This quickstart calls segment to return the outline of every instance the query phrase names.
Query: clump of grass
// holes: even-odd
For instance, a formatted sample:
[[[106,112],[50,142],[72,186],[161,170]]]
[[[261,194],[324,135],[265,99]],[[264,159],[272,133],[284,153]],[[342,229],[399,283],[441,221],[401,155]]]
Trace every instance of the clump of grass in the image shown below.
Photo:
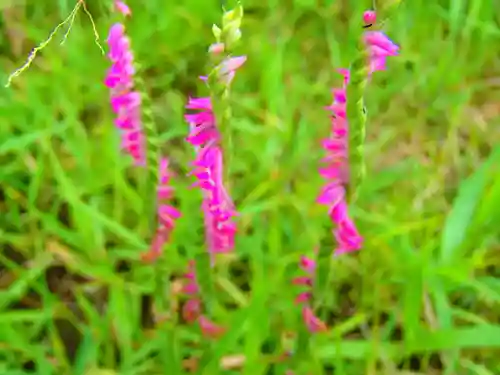
[[[241,43],[234,50],[209,35],[211,19],[220,18],[220,9],[201,1],[149,3],[117,2],[114,9],[127,17],[123,22],[136,60],[131,85],[111,93],[113,98],[136,91],[136,100],[113,114],[107,106],[109,91],[101,84],[107,65],[95,48],[86,28],[72,27],[75,43],[67,43],[63,61],[56,53],[39,58],[52,69],[50,75],[34,69],[22,77],[31,84],[13,88],[2,103],[6,120],[0,130],[0,247],[0,367],[7,373],[84,373],[177,374],[192,373],[305,374],[498,374],[500,366],[494,351],[499,348],[498,237],[499,155],[493,129],[494,93],[485,80],[500,73],[495,69],[493,4],[484,1],[469,9],[459,2],[426,7],[416,1],[397,8],[397,1],[377,2],[377,20],[364,15],[370,27],[362,28],[357,17],[364,11],[359,2],[346,2],[346,7],[302,1],[245,4]],[[369,78],[369,59],[380,53],[373,38],[382,26],[402,45],[401,55],[389,61],[390,69]],[[336,236],[324,235],[328,218],[313,201],[322,184],[317,175],[320,138],[326,138],[328,161],[322,173],[336,188],[325,191]],[[325,103],[336,68],[350,65],[350,75],[335,87],[330,128],[320,103]],[[206,98],[192,98],[192,74],[202,70],[209,62]],[[118,135],[110,116],[125,118],[140,115],[139,125]],[[204,152],[217,147],[225,168],[208,163]],[[220,190],[212,187],[221,181],[233,205],[217,205]],[[96,30],[108,29],[110,20],[95,13]],[[249,57],[243,68],[234,75],[240,50]],[[142,139],[144,152],[136,155],[132,140]],[[222,236],[216,247],[209,241],[215,230]],[[193,148],[198,162],[190,177]],[[353,20],[348,39],[344,20]],[[366,90],[353,86],[370,79]],[[118,152],[121,135],[126,139],[122,153]],[[184,118],[185,102],[194,109]],[[342,211],[333,206],[342,195]],[[206,213],[218,218],[206,225]],[[65,1],[60,1],[60,14],[66,14]],[[361,137],[367,112],[366,139]],[[227,254],[212,257],[215,248]],[[194,178],[201,189],[190,189]],[[205,59],[203,45],[211,45]]]

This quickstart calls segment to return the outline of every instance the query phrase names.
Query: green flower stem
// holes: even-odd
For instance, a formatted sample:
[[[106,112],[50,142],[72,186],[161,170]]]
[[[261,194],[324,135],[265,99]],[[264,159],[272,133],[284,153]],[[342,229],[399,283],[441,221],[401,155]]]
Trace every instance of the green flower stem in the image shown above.
[[[212,262],[211,257],[209,253],[205,251],[198,253],[195,257],[195,268],[196,280],[198,285],[200,289],[200,294],[202,297],[204,306],[206,313],[210,316],[213,311],[213,305],[215,297],[212,268]]]
[[[145,84],[141,77],[137,73],[135,80],[135,85],[137,90],[141,95],[142,123],[146,147],[146,154],[147,174],[146,178],[147,192],[147,197],[144,201],[148,202],[145,206],[145,214],[149,219],[151,232],[151,238],[155,235],[157,227],[156,209],[157,209],[156,189],[159,182],[159,173],[160,151],[157,128],[153,118],[152,103],[149,95],[146,90]]]
[[[349,126],[348,154],[349,162],[349,182],[347,186],[348,201],[352,202],[356,200],[359,189],[364,180],[366,173],[366,167],[364,153],[364,146],[366,133],[367,113],[364,101],[364,95],[368,80],[369,67],[367,50],[362,37],[362,29],[356,39],[358,41],[355,55],[350,67],[350,79],[347,86],[347,98],[346,113]],[[384,0],[378,3],[377,18],[387,20],[397,11],[403,0]]]
[[[153,117],[152,102],[150,96],[148,95],[145,83],[138,73],[135,79],[135,88],[141,95],[142,122],[144,137],[146,143],[145,148],[147,171],[146,169],[145,187],[144,212],[145,217],[148,218],[148,225],[151,241],[154,239],[158,226],[157,211],[158,207],[157,194],[157,188],[159,181],[159,171],[160,155],[159,138],[156,124]],[[154,268],[155,304],[159,311],[167,311],[169,306],[169,301],[164,291],[170,285],[169,275],[164,272],[165,266],[160,258],[153,266]],[[139,67],[135,68],[139,71]]]
[[[348,83],[346,92],[347,96],[346,113],[349,129],[348,149],[349,171],[349,182],[347,187],[349,203],[356,200],[359,188],[365,177],[366,171],[364,156],[364,146],[366,130],[366,121],[367,117],[366,110],[364,103],[364,93],[368,78],[368,74],[367,53],[360,34],[357,40],[359,40],[355,56],[350,67],[350,78]]]
[[[225,188],[229,191],[231,159],[233,152],[233,144],[232,133],[230,127],[232,113],[229,101],[230,97],[230,93],[229,86],[221,84],[218,80],[218,72],[216,68],[209,74],[209,83],[211,94],[211,98],[212,106],[218,129],[221,136],[221,142],[224,153],[224,160],[225,164],[224,173],[224,180]]]
[[[321,246],[316,258],[316,270],[313,288],[314,306],[315,304],[315,308],[324,304],[326,299],[326,294],[329,290],[331,276],[332,246]]]
[[[229,187],[231,164],[231,159],[234,152],[232,134],[230,126],[232,115],[230,100],[230,86],[231,82],[228,79],[230,73],[224,65],[231,57],[231,53],[241,37],[240,27],[243,14],[243,7],[239,2],[232,10],[224,11],[221,28],[215,25],[213,27],[213,33],[217,42],[214,46],[214,50],[210,51],[212,68],[208,77],[208,85],[210,89],[212,106],[221,138],[221,142],[225,160],[224,177],[225,188],[229,191]]]

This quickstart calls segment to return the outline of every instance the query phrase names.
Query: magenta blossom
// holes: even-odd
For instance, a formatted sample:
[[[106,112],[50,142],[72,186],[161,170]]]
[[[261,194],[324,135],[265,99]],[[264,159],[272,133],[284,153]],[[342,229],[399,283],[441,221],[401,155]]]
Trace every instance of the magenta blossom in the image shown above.
[[[121,134],[121,146],[124,151],[132,157],[135,165],[140,166],[144,166],[146,162],[145,153],[145,140],[142,128],[141,113],[141,96],[139,92],[133,90],[134,85],[133,78],[135,71],[133,63],[133,55],[131,50],[130,41],[125,32],[125,28],[123,24],[118,23],[113,25],[110,29],[107,41],[109,46],[109,51],[108,56],[112,63],[111,67],[108,71],[105,80],[105,85],[110,88],[111,106],[114,113],[116,114],[115,123]]]
[[[169,164],[167,159],[161,159],[159,167],[159,181],[157,187],[157,199],[158,205],[157,209],[158,223],[158,227],[150,247],[149,251],[142,256],[143,260],[148,261],[152,261],[156,259],[161,255],[163,247],[168,241],[171,233],[175,225],[176,220],[180,218],[181,213],[169,203],[172,198],[174,189],[170,185],[171,176],[168,167]]]
[[[370,25],[370,26],[375,23],[377,18],[376,13],[375,11],[369,10],[370,11],[365,11],[363,15],[363,21],[365,24],[366,25]]]
[[[360,235],[353,221],[349,216],[345,187],[348,183],[348,125],[346,115],[346,104],[349,99],[346,94],[346,89],[350,79],[350,73],[348,69],[338,69],[343,76],[343,88],[333,90],[333,103],[326,108],[331,114],[331,136],[323,141],[323,147],[327,154],[322,160],[326,166],[320,168],[320,175],[327,180],[317,200],[319,204],[329,206],[329,215],[336,228],[333,232],[337,242],[336,255],[358,250],[362,247],[363,239]],[[366,31],[363,37],[368,52],[369,78],[373,72],[385,69],[387,56],[394,56],[398,54],[399,47],[380,31]],[[375,22],[376,16],[373,11],[365,12],[364,22]]]
[[[203,199],[202,208],[204,215],[207,246],[210,253],[219,253],[231,251],[234,247],[234,238],[236,231],[236,226],[233,219],[237,214],[232,201],[223,185],[223,156],[219,141],[220,136],[215,124],[215,120],[211,105],[210,98],[190,98],[186,108],[190,110],[196,110],[200,112],[185,115],[186,120],[190,125],[191,131],[186,140],[195,147],[197,153],[195,161],[193,162],[194,168],[191,173],[197,180],[194,185],[203,191]]]
[[[131,15],[131,11],[127,4],[125,4],[125,2],[118,0],[114,0],[114,6],[116,11],[124,15],[125,16],[129,16]]]
[[[369,75],[377,71],[381,71],[386,69],[386,60],[388,56],[397,56],[399,53],[399,47],[386,36],[383,32],[379,31],[367,31],[364,35],[364,42],[368,51],[369,55],[369,69],[370,67]]]
[[[306,291],[299,293],[295,300],[296,303],[302,305],[302,316],[305,324],[309,331],[312,333],[322,332],[327,330],[327,325],[315,315],[310,303],[312,298],[312,294],[313,280],[316,267],[316,262],[312,259],[305,256],[301,256],[300,263],[300,267],[307,275],[297,277],[292,280],[292,284],[302,286],[306,288]]]
[[[238,57],[233,57],[225,59],[217,68],[218,70],[218,77],[220,81],[227,85],[231,83],[235,75],[235,71],[243,65],[246,61],[246,56],[236,56]]]

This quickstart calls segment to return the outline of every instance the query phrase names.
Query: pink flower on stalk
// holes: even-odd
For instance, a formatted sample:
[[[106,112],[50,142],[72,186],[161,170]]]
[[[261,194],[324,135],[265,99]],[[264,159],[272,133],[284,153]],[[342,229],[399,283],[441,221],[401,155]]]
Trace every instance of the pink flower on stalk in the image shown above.
[[[145,261],[154,261],[161,255],[163,247],[168,241],[171,233],[175,225],[175,221],[180,218],[181,214],[179,210],[178,210],[169,203],[172,198],[174,189],[170,185],[170,180],[171,176],[168,167],[169,163],[167,159],[160,160],[159,171],[159,181],[157,187],[157,199],[158,205],[157,209],[158,223],[158,227],[149,250],[148,252],[143,254],[142,259]]]
[[[234,241],[236,230],[236,225],[233,220],[237,213],[232,200],[226,190],[223,183],[223,152],[220,142],[220,137],[210,97],[202,98],[189,98],[186,109],[195,112],[185,114],[185,118],[190,126],[190,131],[186,140],[196,149],[196,157],[193,163],[194,167],[190,174],[195,176],[196,180],[194,185],[202,190],[203,194],[202,210],[204,214],[204,220],[207,246],[211,254],[228,252],[234,250]],[[234,76],[236,70],[244,64],[246,57],[242,56],[224,60],[216,69],[220,82],[228,85]],[[220,53],[224,46],[219,43],[211,47],[213,53]],[[200,77],[203,81],[207,81],[207,77]]]
[[[107,41],[109,46],[109,51],[108,56],[112,63],[104,82],[106,86],[110,88],[111,106],[113,111],[117,116],[114,121],[121,134],[121,148],[132,157],[135,165],[140,166],[144,166],[146,162],[145,153],[145,138],[142,130],[141,113],[141,96],[139,92],[133,90],[133,78],[135,71],[133,64],[133,55],[131,50],[130,41],[125,32],[125,28],[123,24],[118,23],[113,25],[110,29]]]
[[[194,167],[190,174],[195,176],[196,180],[194,186],[199,187],[203,192],[202,210],[204,214],[206,238],[208,249],[211,253],[218,253],[231,251],[234,247],[234,239],[236,231],[236,225],[232,219],[237,215],[234,205],[223,185],[223,155],[219,140],[220,136],[215,124],[215,120],[211,105],[210,98],[190,98],[186,108],[200,112],[192,114],[186,114],[185,119],[190,125],[190,133],[186,140],[195,147],[197,154],[193,163]]]
[[[332,112],[331,118],[332,122],[332,129],[330,137],[323,141],[323,148],[327,151],[327,155],[322,160],[326,165],[319,170],[322,177],[327,180],[327,184],[323,187],[317,200],[318,203],[329,207],[329,214],[330,218],[335,225],[333,232],[337,242],[337,247],[334,254],[339,254],[359,250],[362,245],[362,239],[348,213],[345,186],[348,182],[348,151],[347,147],[348,139],[348,131],[346,115],[346,83],[344,83],[343,89],[333,90],[334,101],[327,109]],[[348,71],[343,71],[344,75],[344,81],[349,81]]]
[[[321,176],[327,180],[327,184],[323,187],[317,200],[318,203],[329,207],[329,215],[335,226],[333,232],[338,246],[335,251],[335,255],[358,250],[362,247],[363,239],[360,235],[353,221],[348,214],[345,186],[348,182],[348,124],[346,116],[346,104],[348,99],[346,89],[350,79],[350,73],[348,69],[338,69],[343,76],[343,88],[332,90],[333,96],[333,103],[326,108],[331,114],[332,125],[330,137],[324,140],[322,145],[328,154],[321,160],[326,164],[320,170]],[[384,70],[387,56],[393,56],[398,54],[399,47],[380,31],[366,31],[363,37],[368,52],[369,76],[375,71]],[[365,12],[364,18],[365,22],[377,20],[374,11]]]
[[[184,277],[187,281],[183,286],[183,293],[189,297],[188,301],[184,305],[182,309],[182,317],[186,322],[191,323],[197,321],[202,332],[203,336],[210,338],[218,338],[225,332],[225,328],[215,323],[202,313],[202,303],[199,294],[200,290],[197,282],[195,268],[195,264],[194,260],[190,260],[188,264],[188,270]]]
[[[309,331],[312,333],[322,332],[327,330],[327,325],[315,315],[311,306],[313,280],[316,267],[316,262],[312,259],[305,256],[301,256],[300,263],[300,267],[307,275],[297,277],[292,280],[292,284],[306,287],[306,291],[299,293],[295,300],[296,303],[302,305],[302,316],[305,324]]]

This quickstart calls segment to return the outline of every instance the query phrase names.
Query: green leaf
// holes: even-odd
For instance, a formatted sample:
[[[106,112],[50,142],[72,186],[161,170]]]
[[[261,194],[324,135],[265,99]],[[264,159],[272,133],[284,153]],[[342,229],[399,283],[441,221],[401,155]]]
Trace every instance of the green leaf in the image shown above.
[[[498,209],[500,206],[500,168],[497,164],[496,169],[491,172],[494,177],[493,180],[485,192],[482,200],[482,204],[478,207],[474,220],[474,224],[481,225],[481,229],[487,228],[491,228],[496,231],[498,230],[497,224],[500,220],[500,210]]]
[[[50,265],[52,261],[52,257],[50,253],[46,253],[41,255],[32,261],[30,269],[25,270],[15,282],[9,286],[9,288],[0,292],[0,310],[6,308],[9,304],[19,300],[25,295],[34,282],[41,276],[43,275],[46,270]]]
[[[78,348],[76,355],[75,362],[73,367],[73,371],[75,375],[84,375],[89,367],[94,366],[97,362],[98,355],[99,349],[95,342],[94,343],[93,336],[91,331],[88,327],[84,333],[82,341]]]
[[[196,277],[197,283],[200,289],[200,293],[202,296],[205,308],[209,315],[212,311],[214,300],[215,295],[213,281],[212,272],[213,272],[211,256],[208,252],[204,251],[195,257],[195,267]]]
[[[179,374],[183,373],[182,372],[180,357],[180,348],[178,340],[177,329],[173,326],[165,325],[165,329],[162,330],[162,333],[160,349],[161,359],[165,373]]]
[[[488,179],[491,166],[496,161],[500,161],[500,147],[497,147],[483,164],[467,179],[461,184],[458,194],[453,203],[452,208],[447,217],[445,223],[441,238],[440,256],[441,262],[448,262],[457,255],[461,245],[466,238],[475,210],[483,196]]]
[[[500,325],[481,324],[469,327],[446,329],[441,329],[434,331],[422,330],[416,335],[416,339],[412,345],[408,346],[403,350],[399,343],[387,342],[377,342],[377,346],[388,358],[395,359],[401,358],[413,354],[419,354],[447,350],[470,349],[479,349],[483,348],[489,350],[500,349]],[[362,360],[368,357],[373,350],[373,342],[361,340],[345,340],[339,345],[330,338],[329,344],[316,345],[311,349],[319,355],[317,356],[325,360],[330,360],[336,356],[340,356],[346,358]]]

